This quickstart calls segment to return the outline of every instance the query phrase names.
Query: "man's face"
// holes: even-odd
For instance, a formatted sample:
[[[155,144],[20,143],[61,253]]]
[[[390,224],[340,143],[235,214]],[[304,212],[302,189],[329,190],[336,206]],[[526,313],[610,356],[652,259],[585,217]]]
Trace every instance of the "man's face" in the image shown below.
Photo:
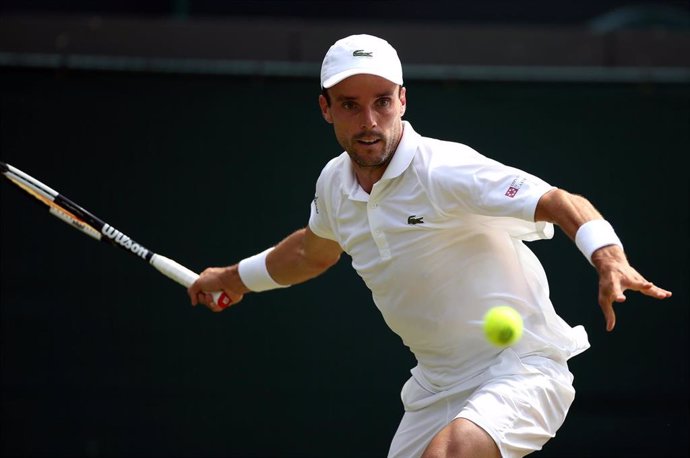
[[[406,103],[405,88],[378,76],[362,74],[349,77],[327,90],[331,102],[329,106],[325,97],[321,94],[319,101],[324,118],[334,126],[336,138],[340,144],[349,155],[353,163],[360,167],[380,167],[385,168],[392,157],[402,136],[402,125],[401,118],[405,110]]]

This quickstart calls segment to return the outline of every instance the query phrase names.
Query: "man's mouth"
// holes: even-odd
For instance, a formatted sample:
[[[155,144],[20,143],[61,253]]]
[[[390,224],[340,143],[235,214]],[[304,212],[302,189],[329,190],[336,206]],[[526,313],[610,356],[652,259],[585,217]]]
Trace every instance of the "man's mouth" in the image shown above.
[[[362,139],[357,139],[357,142],[366,145],[373,145],[381,141],[379,138],[360,138]]]

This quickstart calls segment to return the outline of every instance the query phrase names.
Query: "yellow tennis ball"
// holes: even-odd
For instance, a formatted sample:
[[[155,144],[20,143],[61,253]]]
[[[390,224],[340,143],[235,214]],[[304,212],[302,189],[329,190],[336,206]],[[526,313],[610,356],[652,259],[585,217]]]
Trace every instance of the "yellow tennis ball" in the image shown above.
[[[484,318],[483,327],[485,335],[488,341],[497,346],[504,347],[514,344],[522,337],[523,329],[523,321],[521,315],[513,308],[509,306],[497,306],[492,308],[485,314]]]

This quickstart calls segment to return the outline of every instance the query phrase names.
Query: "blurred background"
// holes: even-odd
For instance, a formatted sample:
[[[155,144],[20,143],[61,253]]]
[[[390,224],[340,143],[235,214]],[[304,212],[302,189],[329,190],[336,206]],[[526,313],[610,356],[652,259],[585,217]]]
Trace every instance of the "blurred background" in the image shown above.
[[[560,1],[195,1],[0,1],[0,159],[40,179],[146,246],[199,272],[209,265],[227,265],[265,248],[306,223],[316,179],[323,165],[341,151],[317,107],[320,62],[332,42],[351,33],[372,33],[391,41],[402,59],[408,93],[407,119],[424,135],[462,142],[500,161],[528,170],[555,185],[590,198],[618,230],[632,264],[649,279],[675,293],[662,303],[632,293],[618,308],[618,328],[607,334],[598,305],[596,273],[564,234],[530,244],[547,269],[554,305],[568,323],[586,327],[593,347],[570,361],[578,395],[564,426],[536,457],[688,456],[688,182],[685,156],[690,152],[690,11],[686,2]],[[1,455],[5,456],[384,457],[403,411],[398,394],[415,360],[385,324],[346,256],[327,273],[307,284],[250,296],[222,315],[190,307],[184,289],[127,255],[73,231],[5,182],[0,183]]]

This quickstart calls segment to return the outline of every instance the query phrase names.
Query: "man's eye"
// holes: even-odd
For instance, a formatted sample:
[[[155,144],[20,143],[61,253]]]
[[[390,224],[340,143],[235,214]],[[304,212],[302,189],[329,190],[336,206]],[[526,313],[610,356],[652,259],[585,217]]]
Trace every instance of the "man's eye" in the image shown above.
[[[347,110],[350,110],[354,108],[355,106],[356,105],[352,102],[344,102],[342,105],[343,108]]]
[[[383,99],[379,99],[378,104],[382,107],[389,107],[391,104],[392,103],[390,98],[381,98]]]

